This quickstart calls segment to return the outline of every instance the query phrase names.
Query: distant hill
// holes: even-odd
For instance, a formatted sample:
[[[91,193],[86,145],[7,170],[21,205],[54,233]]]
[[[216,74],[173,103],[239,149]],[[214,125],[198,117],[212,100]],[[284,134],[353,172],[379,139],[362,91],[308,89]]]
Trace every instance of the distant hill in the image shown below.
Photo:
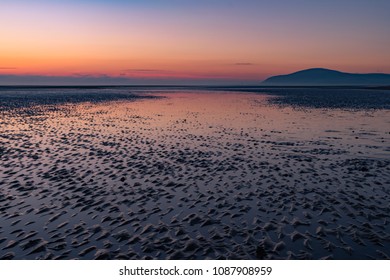
[[[285,75],[280,75],[271,77],[262,82],[262,85],[271,86],[331,86],[335,85],[342,86],[379,86],[390,85],[390,74],[373,73],[367,74],[355,74],[342,72],[323,68],[312,68]]]

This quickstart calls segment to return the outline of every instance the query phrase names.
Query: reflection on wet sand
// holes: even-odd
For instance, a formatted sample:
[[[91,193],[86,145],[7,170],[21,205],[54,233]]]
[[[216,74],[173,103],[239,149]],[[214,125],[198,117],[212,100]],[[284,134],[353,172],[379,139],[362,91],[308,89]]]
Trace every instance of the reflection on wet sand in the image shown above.
[[[316,108],[300,108],[272,105],[272,96],[248,93],[192,91],[155,91],[148,94],[165,98],[103,100],[97,103],[89,100],[54,104],[31,104],[23,110],[4,108],[0,112],[0,258],[5,259],[207,259],[319,259],[324,258],[347,259],[384,259],[390,256],[389,196],[390,190],[389,110],[351,110]]]

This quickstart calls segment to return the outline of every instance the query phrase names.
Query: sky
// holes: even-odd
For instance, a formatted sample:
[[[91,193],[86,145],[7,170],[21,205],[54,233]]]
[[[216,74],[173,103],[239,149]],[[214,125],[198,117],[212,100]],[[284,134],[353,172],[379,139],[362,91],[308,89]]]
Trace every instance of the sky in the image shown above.
[[[368,73],[373,72],[390,73],[390,0],[329,0],[325,1],[293,0],[199,0],[195,1],[183,0],[113,0],[109,1],[95,0],[35,0],[0,0],[0,84],[218,84],[256,84],[270,76],[289,73],[308,68],[320,67],[355,73]]]

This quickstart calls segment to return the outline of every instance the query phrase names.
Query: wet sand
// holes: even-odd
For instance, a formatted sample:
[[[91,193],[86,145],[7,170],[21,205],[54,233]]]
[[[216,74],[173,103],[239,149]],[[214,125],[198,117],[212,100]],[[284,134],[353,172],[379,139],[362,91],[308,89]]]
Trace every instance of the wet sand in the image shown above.
[[[0,105],[0,259],[381,259],[390,259],[390,111],[387,107],[370,108],[355,106],[309,106],[278,95],[256,93],[178,90],[142,91],[140,95],[124,94],[127,89],[112,89],[83,99],[69,93],[58,99],[36,97],[32,103],[25,91],[16,98],[12,90],[0,93],[7,97]]]

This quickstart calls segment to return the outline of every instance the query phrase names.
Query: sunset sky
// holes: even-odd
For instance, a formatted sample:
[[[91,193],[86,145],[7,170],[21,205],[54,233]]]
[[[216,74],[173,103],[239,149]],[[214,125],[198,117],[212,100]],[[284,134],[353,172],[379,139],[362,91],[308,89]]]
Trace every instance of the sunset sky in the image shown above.
[[[289,0],[234,0],[160,0],[156,1],[126,0],[99,1],[90,0],[44,1],[0,0],[0,84],[189,84],[253,84],[273,75],[289,73],[307,68],[322,67],[343,71],[363,73],[372,72],[390,73],[390,0],[333,0],[329,1]]]

